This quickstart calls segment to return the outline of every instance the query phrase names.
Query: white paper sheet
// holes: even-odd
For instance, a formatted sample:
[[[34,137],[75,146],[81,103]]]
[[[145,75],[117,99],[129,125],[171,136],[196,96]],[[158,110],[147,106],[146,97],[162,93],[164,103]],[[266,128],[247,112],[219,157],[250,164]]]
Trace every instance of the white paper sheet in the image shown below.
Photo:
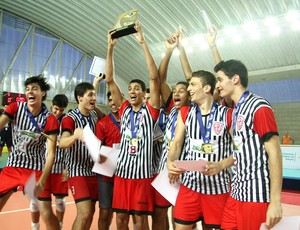
[[[96,56],[95,55],[91,66],[89,71],[89,75],[90,74],[94,76],[98,76],[101,73],[105,73],[106,69],[106,59],[101,58]]]
[[[104,163],[95,162],[92,171],[96,173],[110,177],[112,177],[113,176],[116,169],[118,156],[120,151],[120,149],[113,148],[101,145],[100,154],[108,158],[106,160]]]
[[[33,172],[28,179],[24,187],[24,191],[26,195],[27,195],[29,199],[32,199],[37,201],[37,197],[34,195],[34,191],[36,183],[36,177],[35,172]]]
[[[101,142],[95,135],[87,124],[83,130],[85,144],[88,149],[90,155],[94,162],[98,162],[100,158],[100,152]]]
[[[300,216],[290,216],[286,217],[282,217],[281,221],[275,225],[272,229],[273,230],[300,230]],[[267,230],[265,223],[263,223],[260,228],[260,230]]]
[[[206,170],[207,161],[205,160],[203,160],[199,159],[201,160],[191,161],[175,161],[175,165],[177,168],[184,169],[188,171],[197,171],[202,172]]]
[[[175,182],[177,183],[171,184],[170,184],[168,176],[168,172],[169,174],[167,167],[165,167],[163,171],[159,174],[157,176],[152,183],[151,183],[154,188],[166,199],[174,206],[176,201],[177,196],[179,191],[180,183],[180,181]]]

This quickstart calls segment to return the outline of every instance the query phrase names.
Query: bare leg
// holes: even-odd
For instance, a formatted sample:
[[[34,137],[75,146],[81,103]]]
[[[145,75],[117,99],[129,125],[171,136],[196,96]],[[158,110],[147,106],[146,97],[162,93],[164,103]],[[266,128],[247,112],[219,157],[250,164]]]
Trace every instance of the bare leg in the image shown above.
[[[12,190],[8,192],[0,198],[0,212],[1,212],[6,203],[10,197],[13,193],[15,191]]]
[[[58,230],[60,229],[59,222],[57,218],[54,214],[52,210],[51,201],[39,201],[39,205],[40,211],[41,216],[46,226],[47,230]]]

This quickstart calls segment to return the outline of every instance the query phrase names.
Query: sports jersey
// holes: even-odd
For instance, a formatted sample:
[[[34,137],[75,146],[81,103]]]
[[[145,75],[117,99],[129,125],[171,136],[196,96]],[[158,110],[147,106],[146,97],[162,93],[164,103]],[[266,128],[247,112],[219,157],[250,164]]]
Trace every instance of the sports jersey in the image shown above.
[[[226,107],[214,103],[212,108],[215,108],[214,112],[207,115],[202,115],[202,121],[205,128],[209,125],[209,117],[212,116],[211,125],[210,143],[212,144],[213,152],[211,153],[206,153],[200,148],[204,142],[203,138],[201,134],[199,116],[200,110],[198,106],[195,106],[191,108],[187,106],[182,107],[180,111],[182,119],[185,124],[186,130],[185,144],[186,160],[195,160],[204,159],[213,162],[217,162],[229,157],[232,152],[231,147],[232,140],[229,131],[231,123],[232,110]],[[184,173],[182,183],[190,189],[203,194],[221,194],[229,192],[231,176],[229,169],[224,169],[219,174],[212,176],[207,176],[196,171],[188,171]]]
[[[68,150],[66,149],[59,148],[58,144],[56,147],[56,154],[55,161],[53,165],[51,173],[54,174],[59,174],[63,173],[63,170],[66,169],[65,160],[66,155]],[[58,123],[59,121],[60,127],[59,134],[57,139],[60,140],[62,132],[61,126],[61,122],[65,114],[58,118]]]
[[[168,149],[169,151],[170,146],[169,146],[171,142],[174,138],[175,130],[177,122],[178,110],[173,106],[170,111],[168,116],[168,120],[166,126],[166,132],[165,130],[163,145],[162,150],[163,152],[160,161],[159,165],[158,172],[159,173],[164,169],[167,161]],[[184,159],[184,155],[186,154],[181,154],[179,158],[180,159]],[[173,131],[173,135],[172,133]]]
[[[120,123],[116,121],[112,114],[110,114],[97,121],[96,126],[95,135],[101,140],[102,144],[106,146],[113,147],[113,144],[119,144],[121,139],[120,128]],[[112,178],[105,176],[100,177],[104,180],[114,181],[113,180],[113,178]]]
[[[110,114],[97,121],[95,133],[97,137],[101,140],[102,144],[103,145],[111,147],[113,147],[113,143],[114,144],[120,143],[121,138],[120,131],[120,123],[114,120],[114,118],[112,114]]]
[[[132,179],[140,179],[151,178],[153,175],[153,166],[152,168],[153,160],[153,131],[154,125],[159,115],[159,110],[153,108],[147,103],[142,105],[141,109],[136,113],[132,110],[132,106],[130,105],[129,101],[125,101],[120,108],[119,112],[121,119],[121,146],[120,152],[117,163],[117,167],[115,175],[123,178]],[[135,127],[133,131],[136,132],[135,142],[136,140],[137,142],[134,147],[131,143],[132,139],[132,125]],[[135,151],[132,151],[133,146]],[[133,120],[133,123],[130,121]]]
[[[58,134],[59,128],[58,122],[54,115],[50,114],[50,113],[44,104],[42,104],[42,110],[37,116],[33,117],[31,113],[28,110],[26,102],[16,102],[11,104],[6,108],[4,112],[13,122],[13,145],[12,152],[8,160],[7,166],[25,168],[35,170],[42,170],[44,166],[45,160],[46,146],[46,142],[47,138],[43,135],[41,135],[41,131],[47,135]],[[33,123],[31,119],[35,120],[36,124]]]
[[[160,112],[159,117],[154,127],[154,138],[155,139],[153,145],[153,172],[156,173],[157,173],[160,161],[162,154],[163,137],[166,129],[166,125],[168,117],[165,112],[164,109],[160,109]],[[158,133],[159,135],[160,133],[161,137],[155,137]]]
[[[66,156],[66,165],[68,172],[68,177],[83,176],[94,176],[96,175],[92,172],[92,168],[94,164],[92,159],[89,154],[87,147],[78,139],[68,150]],[[88,124],[93,132],[95,129],[96,121],[98,120],[98,116],[95,110],[91,110],[89,116],[85,116],[81,114],[78,107],[70,112],[63,118],[62,123],[62,132],[66,131],[72,134],[76,128],[83,128]]]
[[[236,116],[233,116],[233,134],[235,149],[236,149],[233,154],[235,164],[234,164],[236,172],[233,177],[231,196],[236,200],[248,202],[270,202],[270,176],[268,159],[268,155],[264,147],[264,142],[274,135],[278,135],[278,130],[273,111],[269,103],[264,99],[253,94],[250,94],[243,103],[239,105],[237,109]]]

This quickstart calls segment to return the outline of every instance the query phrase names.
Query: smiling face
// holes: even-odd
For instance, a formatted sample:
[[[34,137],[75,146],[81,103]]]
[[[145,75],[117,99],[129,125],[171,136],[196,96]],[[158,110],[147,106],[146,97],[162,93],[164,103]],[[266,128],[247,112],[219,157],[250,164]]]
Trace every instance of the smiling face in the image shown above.
[[[222,98],[226,97],[230,97],[233,91],[234,87],[234,85],[233,78],[230,79],[228,76],[226,76],[224,72],[220,70],[220,71],[217,72],[217,81],[216,88],[218,89],[219,93],[219,94]]]
[[[131,105],[136,106],[137,106],[143,103],[143,100],[145,96],[145,92],[143,92],[141,85],[139,83],[133,82],[134,83],[130,83],[128,89],[128,93],[130,100]]]
[[[201,82],[200,78],[196,77],[192,77],[189,83],[188,91],[191,97],[191,101],[197,104],[201,104],[202,102],[205,98],[205,94],[204,89]]]
[[[40,85],[37,83],[30,83],[32,84],[28,84],[25,89],[25,92],[27,103],[29,106],[33,106],[38,105],[39,107],[42,103],[42,99],[45,94],[46,94],[45,92],[41,90]]]
[[[115,104],[112,99],[112,98],[111,94],[108,99],[108,104],[112,113],[117,114],[118,114],[118,110],[119,110],[117,106]]]
[[[180,109],[183,106],[188,104],[189,100],[189,93],[187,89],[186,85],[182,84],[177,84],[174,89],[173,91],[173,95],[174,105],[176,109]]]
[[[96,95],[95,90],[88,89],[84,94],[83,96],[78,96],[79,106],[82,110],[81,112],[87,111],[88,112],[94,109],[95,109],[96,103]]]

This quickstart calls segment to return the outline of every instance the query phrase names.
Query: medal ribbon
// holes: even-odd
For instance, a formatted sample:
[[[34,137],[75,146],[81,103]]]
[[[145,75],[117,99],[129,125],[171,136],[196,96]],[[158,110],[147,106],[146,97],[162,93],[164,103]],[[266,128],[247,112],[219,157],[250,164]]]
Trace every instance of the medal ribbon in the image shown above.
[[[171,140],[175,139],[174,138],[175,132],[175,127],[177,126],[175,126],[177,119],[178,115],[178,111],[177,109],[174,115],[172,120],[171,133]]]
[[[144,106],[142,106],[139,111],[138,110],[135,120],[134,117],[134,112],[132,108],[131,111],[130,116],[131,130],[132,138],[136,138],[140,123],[140,119],[142,112],[142,110]]]
[[[159,124],[160,129],[164,132],[166,128],[167,119],[165,120],[164,121],[165,114],[163,108],[161,111],[160,109],[159,121],[158,126]]]
[[[241,104],[244,103],[245,99],[249,96],[249,91],[245,91],[242,95],[240,99],[239,100],[238,104],[234,106],[234,109],[232,115],[232,128],[233,132],[235,132],[236,124],[237,117]]]
[[[119,122],[117,122],[115,118],[111,112],[109,115],[114,124],[116,125],[119,130],[120,130],[120,126]]]
[[[217,105],[214,101],[209,115],[207,126],[205,127],[202,120],[202,116],[201,112],[199,108],[199,106],[198,105],[196,109],[197,119],[200,126],[200,130],[202,138],[204,143],[209,143],[211,136],[212,121],[213,121],[215,110],[216,112]]]
[[[44,127],[46,123],[46,116],[48,112],[48,111],[44,103],[42,103],[42,115],[44,119],[43,118],[43,122],[40,127],[39,125],[38,125],[34,117],[30,111],[29,110],[27,104],[25,106],[26,111],[31,122],[35,127],[36,128],[38,132],[42,132],[44,131]]]
[[[80,112],[78,108],[76,108],[75,111],[79,117],[83,125],[83,127],[85,127],[87,123],[85,119],[84,118],[84,117]],[[92,119],[91,121],[91,116],[89,113],[88,119],[89,125],[91,129],[93,128]]]

